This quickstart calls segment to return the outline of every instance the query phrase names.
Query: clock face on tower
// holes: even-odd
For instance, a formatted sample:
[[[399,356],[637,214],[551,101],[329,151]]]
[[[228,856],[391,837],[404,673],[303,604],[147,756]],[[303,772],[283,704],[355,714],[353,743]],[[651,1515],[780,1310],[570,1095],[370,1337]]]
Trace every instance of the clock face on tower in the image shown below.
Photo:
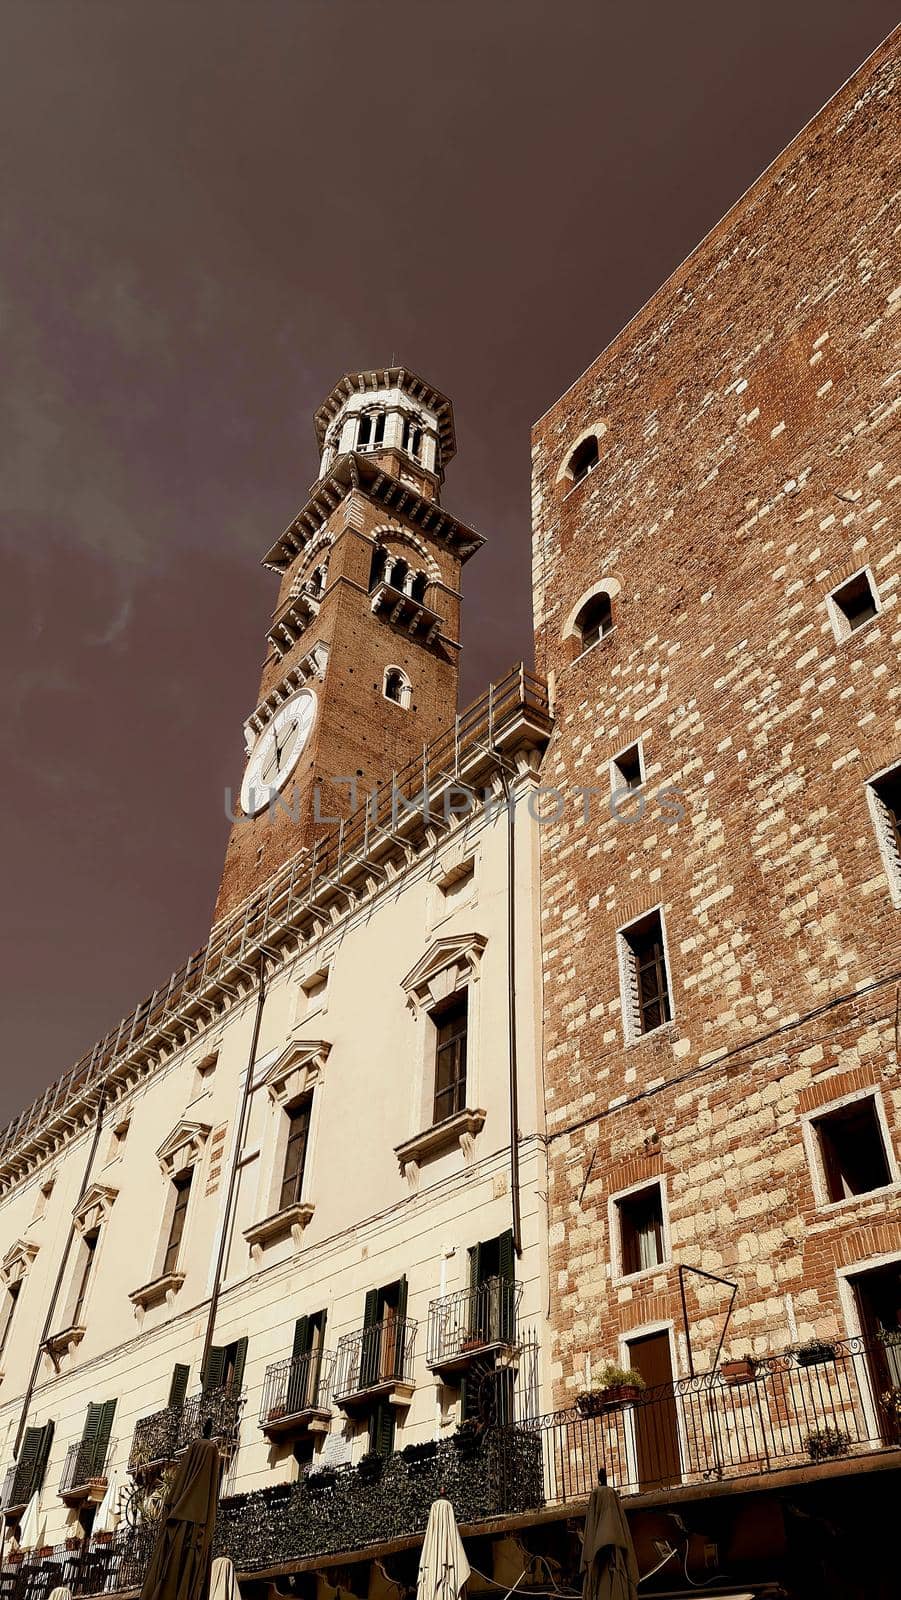
[[[253,816],[265,808],[271,796],[283,787],[308,741],[314,724],[317,706],[316,694],[306,687],[293,695],[280,706],[256,740],[251,750],[241,789],[240,802],[244,815]]]

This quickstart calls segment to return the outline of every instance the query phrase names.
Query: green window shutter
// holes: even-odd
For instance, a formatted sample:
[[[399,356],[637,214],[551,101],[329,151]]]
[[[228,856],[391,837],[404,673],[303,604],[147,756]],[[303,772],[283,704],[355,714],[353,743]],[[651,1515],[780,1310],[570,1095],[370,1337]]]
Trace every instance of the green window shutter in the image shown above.
[[[93,1452],[94,1476],[100,1476],[103,1471],[110,1442],[112,1429],[117,1403],[116,1399],[106,1402],[101,1406]]]
[[[364,1328],[376,1325],[379,1317],[379,1290],[369,1290],[366,1295],[364,1309]]]
[[[481,1280],[481,1263],[482,1247],[480,1242],[469,1248],[469,1275],[470,1289],[475,1291]]]
[[[402,1276],[398,1281],[397,1286],[397,1317],[399,1321],[404,1321],[407,1315],[408,1287],[406,1276]]]
[[[369,1438],[370,1448],[386,1459],[392,1454],[394,1449],[395,1417],[394,1408],[386,1402],[381,1402],[373,1412],[370,1419]]]
[[[87,1410],[81,1441],[83,1451],[91,1451],[96,1440],[103,1406],[97,1403],[89,1403]]]
[[[211,1346],[205,1363],[202,1378],[202,1386],[204,1393],[209,1393],[223,1387],[226,1358],[226,1351],[224,1347]]]
[[[46,1472],[54,1436],[54,1421],[50,1421],[40,1430],[40,1436],[34,1475],[33,1491],[42,1487]]]
[[[295,1325],[292,1352],[292,1357],[296,1358],[308,1353],[311,1343],[311,1324],[309,1316],[302,1316],[296,1321]]]
[[[33,1491],[33,1483],[44,1430],[40,1428],[28,1428],[25,1432],[18,1460],[10,1503],[17,1505],[27,1502]]]
[[[185,1402],[190,1372],[189,1365],[179,1363],[174,1366],[167,1405],[171,1409],[181,1409]]]
[[[506,1230],[498,1238],[499,1254],[499,1276],[507,1282],[513,1283],[515,1275],[515,1256],[512,1230]]]
[[[375,1383],[379,1372],[381,1339],[379,1328],[380,1296],[379,1290],[369,1290],[365,1297],[363,1337],[360,1342],[359,1381],[362,1387]]]
[[[245,1335],[234,1344],[234,1358],[231,1385],[232,1392],[236,1393],[240,1391],[243,1386],[248,1346],[248,1339]]]

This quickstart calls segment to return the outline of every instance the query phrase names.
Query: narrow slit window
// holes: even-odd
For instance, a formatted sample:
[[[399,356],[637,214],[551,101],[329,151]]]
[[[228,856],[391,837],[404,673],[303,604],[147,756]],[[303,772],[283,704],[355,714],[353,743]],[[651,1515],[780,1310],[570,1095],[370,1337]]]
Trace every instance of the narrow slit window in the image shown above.
[[[81,1326],[99,1242],[99,1229],[95,1229],[83,1236],[81,1253],[77,1268],[76,1291],[71,1322],[72,1328]]]
[[[5,1353],[21,1289],[21,1280],[8,1285],[0,1312],[0,1364]]]

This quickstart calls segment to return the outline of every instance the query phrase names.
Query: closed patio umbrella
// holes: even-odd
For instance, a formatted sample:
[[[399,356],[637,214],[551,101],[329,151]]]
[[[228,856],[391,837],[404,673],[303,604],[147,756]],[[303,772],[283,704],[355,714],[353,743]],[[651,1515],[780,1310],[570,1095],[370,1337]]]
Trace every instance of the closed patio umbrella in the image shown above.
[[[221,1463],[218,1447],[212,1441],[201,1438],[193,1442],[181,1464],[168,1498],[141,1592],[141,1600],[208,1600]]]
[[[610,1486],[599,1485],[591,1493],[585,1521],[581,1566],[584,1600],[638,1600],[638,1568],[631,1536],[619,1497]]]
[[[112,1468],[109,1473],[107,1488],[96,1514],[92,1528],[92,1533],[114,1533],[118,1526],[121,1515],[120,1503],[122,1486],[118,1469]]]
[[[447,1499],[441,1498],[434,1501],[431,1506],[418,1571],[417,1600],[457,1600],[470,1575],[470,1566],[456,1524],[452,1505]]]
[[[70,1588],[66,1586],[59,1586],[51,1590],[47,1600],[72,1600],[72,1592]]]
[[[209,1600],[240,1600],[240,1592],[237,1584],[234,1564],[229,1557],[217,1557],[212,1565]]]
[[[46,1515],[41,1511],[39,1491],[35,1491],[29,1502],[20,1527],[19,1545],[24,1550],[30,1550],[43,1547],[46,1525]]]

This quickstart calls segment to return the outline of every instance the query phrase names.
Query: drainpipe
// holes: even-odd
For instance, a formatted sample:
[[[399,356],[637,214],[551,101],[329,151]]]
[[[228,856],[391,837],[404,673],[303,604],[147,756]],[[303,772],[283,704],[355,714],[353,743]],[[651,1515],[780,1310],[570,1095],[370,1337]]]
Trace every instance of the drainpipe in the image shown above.
[[[510,1166],[513,1246],[517,1257],[522,1255],[520,1183],[516,987],[515,850],[515,797],[508,780],[505,768],[501,764],[499,771],[507,808],[507,898],[508,920],[507,954],[508,958],[508,1039],[510,1130]]]
[[[13,1453],[14,1462],[18,1456],[32,1399],[35,1391],[40,1364],[50,1333],[75,1234],[75,1225],[73,1217],[55,1282],[25,1395],[17,1429]],[[105,1104],[105,1089],[100,1089],[95,1125],[87,1161],[73,1213],[77,1210],[83,1197],[87,1190],[102,1127]]]
[[[257,1054],[265,996],[266,956],[261,952],[259,985],[250,1050],[229,1178],[222,1228],[220,1237],[201,1362],[201,1378],[205,1371],[214,1334],[226,1254],[229,1243],[232,1212],[236,1192],[250,1100],[253,1091],[254,1067]]]

